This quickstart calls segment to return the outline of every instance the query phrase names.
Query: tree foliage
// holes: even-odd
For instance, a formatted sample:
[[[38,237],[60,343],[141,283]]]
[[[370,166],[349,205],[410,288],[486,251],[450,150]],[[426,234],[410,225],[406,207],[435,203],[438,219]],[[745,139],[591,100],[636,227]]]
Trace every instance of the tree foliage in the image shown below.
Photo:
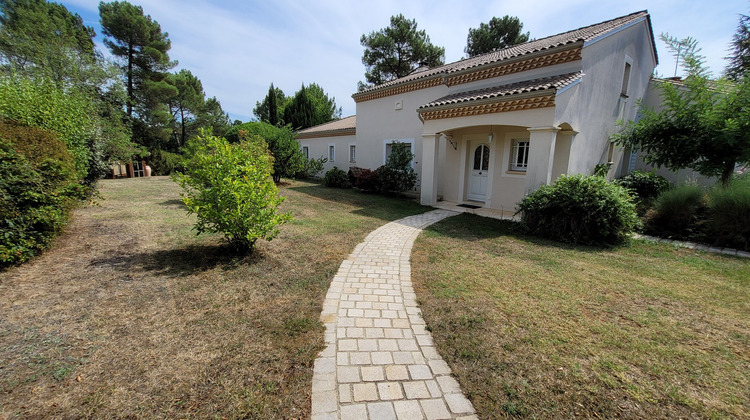
[[[381,190],[385,193],[400,193],[413,188],[416,182],[417,176],[412,166],[413,155],[410,144],[406,143],[394,142],[391,147],[391,152],[386,160],[386,164],[377,169],[378,180]]]
[[[170,75],[169,81],[176,89],[176,94],[169,98],[168,103],[174,124],[174,128],[171,136],[177,147],[182,147],[191,136],[192,127],[196,117],[202,110],[205,95],[201,81],[188,70],[184,69],[176,73]]]
[[[271,83],[268,93],[262,102],[256,102],[256,106],[253,110],[253,114],[261,121],[268,123],[275,126],[283,125],[283,117],[284,107],[287,101],[287,98],[282,90],[276,87]]]
[[[526,42],[529,40],[530,32],[522,33],[523,25],[518,17],[512,17],[507,15],[501,18],[493,17],[487,24],[482,22],[478,28],[470,28],[467,38],[467,44],[465,48],[465,53],[470,57],[472,57]]]
[[[185,173],[176,175],[175,178],[185,191],[181,196],[190,214],[196,214],[198,220],[194,228],[198,234],[206,232],[217,232],[222,233],[231,246],[240,252],[252,252],[257,239],[271,240],[279,234],[278,225],[291,220],[291,213],[279,213],[277,209],[284,199],[278,195],[278,190],[270,178],[274,159],[270,154],[264,141],[258,137],[243,138],[239,143],[230,143],[225,139],[203,133],[189,142]]]
[[[286,104],[283,112],[284,118],[284,122],[295,129],[300,130],[328,122],[341,117],[341,108],[336,107],[335,99],[328,96],[319,85],[313,83],[307,86],[303,84],[301,88]]]
[[[258,137],[263,139],[267,143],[269,151],[273,157],[273,180],[278,183],[282,177],[292,177],[305,169],[306,160],[301,150],[294,131],[288,126],[280,127],[276,127],[264,122],[248,122],[231,128],[227,133],[227,139],[231,142],[240,142],[245,137]]]
[[[366,82],[377,85],[408,75],[421,66],[434,67],[444,64],[445,49],[432,44],[429,37],[424,30],[417,30],[417,24],[415,20],[410,20],[401,14],[391,17],[389,26],[360,37],[360,44],[365,47],[362,61],[366,68]]]
[[[697,49],[688,42],[677,40],[665,34],[662,38],[673,52],[679,53],[688,76],[680,83],[665,81],[660,85],[663,102],[661,109],[657,110],[641,107],[642,118],[636,123],[630,122],[624,124],[621,131],[612,137],[619,145],[643,152],[645,161],[658,166],[665,166],[672,170],[691,168],[705,176],[720,178],[722,185],[728,185],[737,164],[746,164],[750,162],[750,78],[746,75],[735,83],[724,79],[710,80]]]
[[[148,15],[144,15],[142,7],[133,5],[125,1],[115,1],[110,3],[100,2],[99,7],[102,29],[105,36],[104,43],[119,61],[125,75],[128,99],[127,106],[127,114],[132,117],[134,112],[144,114],[154,110],[158,104],[163,104],[163,99],[175,95],[175,88],[168,83],[168,71],[175,66],[176,62],[171,61],[168,55],[171,44],[167,33],[161,31],[161,26]]]
[[[728,58],[729,62],[725,72],[726,77],[732,80],[740,80],[750,69],[750,16],[741,14],[737,29],[733,37],[731,45],[731,54]]]

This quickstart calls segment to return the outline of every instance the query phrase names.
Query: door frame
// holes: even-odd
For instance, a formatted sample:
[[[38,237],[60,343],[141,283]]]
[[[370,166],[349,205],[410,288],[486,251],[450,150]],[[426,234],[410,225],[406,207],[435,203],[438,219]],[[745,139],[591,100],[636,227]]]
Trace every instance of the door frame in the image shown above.
[[[469,185],[471,176],[474,148],[480,144],[485,144],[489,146],[489,160],[486,189],[485,194],[484,207],[490,207],[491,205],[496,151],[496,146],[497,140],[489,142],[486,134],[467,134],[462,136],[461,147],[461,152],[462,156],[459,177],[459,196],[463,201],[482,202],[468,197]],[[497,139],[497,134],[494,139]]]

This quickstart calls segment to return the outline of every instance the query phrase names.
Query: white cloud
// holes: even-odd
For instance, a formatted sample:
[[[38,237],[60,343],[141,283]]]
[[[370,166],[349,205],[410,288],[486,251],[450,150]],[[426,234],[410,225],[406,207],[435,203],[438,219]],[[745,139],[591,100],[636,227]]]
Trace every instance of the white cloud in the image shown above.
[[[390,17],[402,12],[407,18],[416,19],[419,28],[425,30],[434,44],[445,47],[447,62],[462,58],[468,29],[497,16],[510,15],[519,17],[533,38],[539,38],[596,23],[647,8],[651,14],[661,64],[657,70],[663,74],[671,74],[674,63],[657,36],[664,31],[679,38],[692,36],[698,40],[714,74],[719,74],[725,65],[723,61],[740,13],[748,13],[746,2],[738,0],[716,2],[673,0],[658,1],[638,0],[615,2],[595,0],[473,1],[419,1],[385,0],[376,3],[331,0],[309,1],[282,0],[278,1],[133,0],[158,22],[173,42],[170,56],[201,79],[207,94],[218,98],[233,118],[250,119],[256,101],[264,97],[271,81],[291,96],[303,83],[317,83],[344,108],[344,115],[355,114],[355,105],[350,95],[356,91],[357,81],[364,79],[364,67],[361,62],[362,48],[359,43],[360,35],[388,26]],[[83,16],[87,25],[98,27],[98,0],[67,0],[62,3]]]

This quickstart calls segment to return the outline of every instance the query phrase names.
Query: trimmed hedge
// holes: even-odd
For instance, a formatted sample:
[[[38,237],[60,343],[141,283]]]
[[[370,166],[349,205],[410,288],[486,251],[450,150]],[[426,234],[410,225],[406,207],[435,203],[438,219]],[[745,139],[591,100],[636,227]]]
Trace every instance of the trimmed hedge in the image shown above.
[[[350,187],[348,178],[347,173],[340,169],[335,166],[324,174],[324,182],[325,186],[329,187],[340,188],[346,188]]]
[[[623,186],[608,182],[604,177],[579,175],[569,176],[563,175],[552,185],[545,185],[524,198],[519,204],[517,213],[521,214],[520,227],[526,233],[563,242],[588,245],[612,245],[624,242],[640,224],[635,209],[635,204]]]

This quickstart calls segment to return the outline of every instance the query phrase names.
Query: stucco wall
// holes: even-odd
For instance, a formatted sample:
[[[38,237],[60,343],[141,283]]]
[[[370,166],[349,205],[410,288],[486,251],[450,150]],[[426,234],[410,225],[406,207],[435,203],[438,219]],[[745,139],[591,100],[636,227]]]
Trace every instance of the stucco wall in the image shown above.
[[[573,130],[580,132],[572,140],[567,173],[592,173],[595,165],[607,162],[609,146],[609,137],[616,129],[615,122],[619,119],[633,119],[637,113],[636,101],[644,96],[655,64],[647,22],[645,20],[584,46],[582,53],[583,79],[580,84],[559,94],[556,103],[555,125],[569,123]],[[621,170],[623,153],[616,148],[613,158],[614,163],[610,169],[609,177],[618,176]],[[631,69],[627,97],[622,97],[621,92],[626,60],[631,63]]]
[[[349,136],[340,136],[313,138],[298,139],[301,148],[307,145],[309,152],[309,158],[329,157],[329,145],[334,145],[335,149],[335,162],[328,161],[324,165],[324,170],[316,176],[322,177],[326,172],[335,166],[347,172],[350,166],[360,166],[358,162],[350,162],[349,155],[349,144],[355,144],[356,140],[355,135]],[[356,149],[357,160],[359,156],[359,145]]]

